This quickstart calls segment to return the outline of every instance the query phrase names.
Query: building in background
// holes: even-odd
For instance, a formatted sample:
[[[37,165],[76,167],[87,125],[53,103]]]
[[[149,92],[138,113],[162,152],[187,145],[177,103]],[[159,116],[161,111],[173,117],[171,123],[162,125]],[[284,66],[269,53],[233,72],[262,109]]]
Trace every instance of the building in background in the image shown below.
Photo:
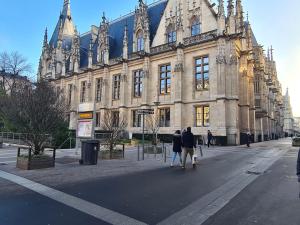
[[[226,6],[223,0],[215,7],[207,0],[161,0],[148,6],[140,0],[134,12],[113,21],[108,21],[104,14],[99,26],[92,25],[91,30],[80,36],[73,23],[69,0],[64,0],[64,5],[56,27],[49,42],[46,29],[38,74],[39,79],[47,79],[64,91],[66,98],[71,106],[70,117],[70,129],[75,129],[79,105],[88,104],[96,106],[96,126],[101,129],[101,118],[107,110],[113,110],[116,120],[121,116],[127,118],[128,123],[127,132],[135,134],[141,134],[141,119],[136,110],[153,108],[158,119],[160,136],[171,136],[176,130],[191,126],[194,134],[205,136],[210,129],[219,144],[237,145],[247,143],[247,132],[252,133],[256,142],[283,136],[283,102],[280,83],[277,78],[276,67],[273,54],[266,56],[254,35],[249,21],[244,21],[242,0],[229,0]]]
[[[290,102],[290,98],[288,88],[284,97],[284,128],[285,136],[288,137],[294,136],[295,133],[294,128],[294,119],[292,109]]]
[[[31,88],[32,86],[32,84],[30,80],[25,76],[21,76],[17,74],[9,73],[3,70],[4,71],[0,71],[0,91],[2,91],[6,93],[7,94],[11,94],[12,92],[20,90],[26,88]]]

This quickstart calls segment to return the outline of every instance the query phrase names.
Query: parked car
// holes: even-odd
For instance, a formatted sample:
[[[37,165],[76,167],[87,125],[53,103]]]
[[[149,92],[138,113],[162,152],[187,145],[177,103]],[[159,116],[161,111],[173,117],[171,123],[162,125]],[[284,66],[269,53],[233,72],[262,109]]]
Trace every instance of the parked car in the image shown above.
[[[300,147],[300,137],[297,136],[293,138],[292,141],[292,146],[296,147]]]

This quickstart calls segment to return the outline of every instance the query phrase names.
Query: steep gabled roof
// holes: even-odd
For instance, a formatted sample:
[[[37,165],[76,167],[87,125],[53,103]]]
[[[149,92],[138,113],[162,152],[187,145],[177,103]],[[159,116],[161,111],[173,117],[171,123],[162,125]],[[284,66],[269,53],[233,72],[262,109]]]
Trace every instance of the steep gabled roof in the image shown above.
[[[259,46],[259,45],[253,31],[249,22],[247,21],[244,22],[245,25],[245,29],[247,32],[249,25],[250,27],[252,39],[252,42],[253,46]]]
[[[124,31],[126,24],[128,31],[128,53],[131,54],[133,50],[133,42],[134,24],[135,14],[131,13],[126,16],[120,18],[109,23],[109,33],[110,55],[111,59],[120,57],[122,56],[123,44]],[[162,16],[166,7],[168,0],[162,0],[162,1],[149,5],[148,12],[149,19],[150,25],[150,40],[151,44],[155,36]],[[88,53],[89,45],[91,37],[91,33],[90,32],[81,36],[80,43],[81,43],[80,60],[80,67],[87,67],[88,63]],[[95,43],[93,49],[93,63],[96,63],[97,49],[98,43]]]
[[[59,34],[60,28],[62,28],[63,42],[63,48],[65,48],[67,46],[71,45],[71,41],[72,37],[75,33],[74,27],[71,15],[70,5],[70,1],[69,0],[65,0],[64,3],[63,10],[60,15],[59,19],[56,26],[49,43],[50,46],[53,47],[51,46],[57,47],[57,42],[59,38]]]

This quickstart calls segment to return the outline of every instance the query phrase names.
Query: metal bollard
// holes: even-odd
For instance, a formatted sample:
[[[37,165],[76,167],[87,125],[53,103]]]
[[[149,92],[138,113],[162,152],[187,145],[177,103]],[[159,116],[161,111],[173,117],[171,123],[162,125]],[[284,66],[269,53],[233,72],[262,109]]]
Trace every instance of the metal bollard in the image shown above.
[[[166,147],[162,148],[164,149],[164,160],[165,164],[167,160],[166,156],[167,158],[166,151]]]
[[[201,157],[203,157],[203,153],[201,145],[199,145],[199,146]]]
[[[140,161],[140,146],[138,144],[138,157],[137,155],[138,159],[137,157],[138,161]]]

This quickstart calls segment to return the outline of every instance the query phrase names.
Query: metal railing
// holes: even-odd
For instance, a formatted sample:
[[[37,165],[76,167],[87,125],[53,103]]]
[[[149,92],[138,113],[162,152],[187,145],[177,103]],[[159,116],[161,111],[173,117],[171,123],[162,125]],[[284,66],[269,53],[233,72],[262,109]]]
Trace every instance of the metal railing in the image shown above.
[[[13,144],[24,145],[28,144],[28,136],[31,134],[26,133],[22,133],[4,132],[0,132],[0,142],[5,143]],[[52,137],[49,135],[48,135],[49,137],[46,144],[50,146],[51,146],[52,141]]]

